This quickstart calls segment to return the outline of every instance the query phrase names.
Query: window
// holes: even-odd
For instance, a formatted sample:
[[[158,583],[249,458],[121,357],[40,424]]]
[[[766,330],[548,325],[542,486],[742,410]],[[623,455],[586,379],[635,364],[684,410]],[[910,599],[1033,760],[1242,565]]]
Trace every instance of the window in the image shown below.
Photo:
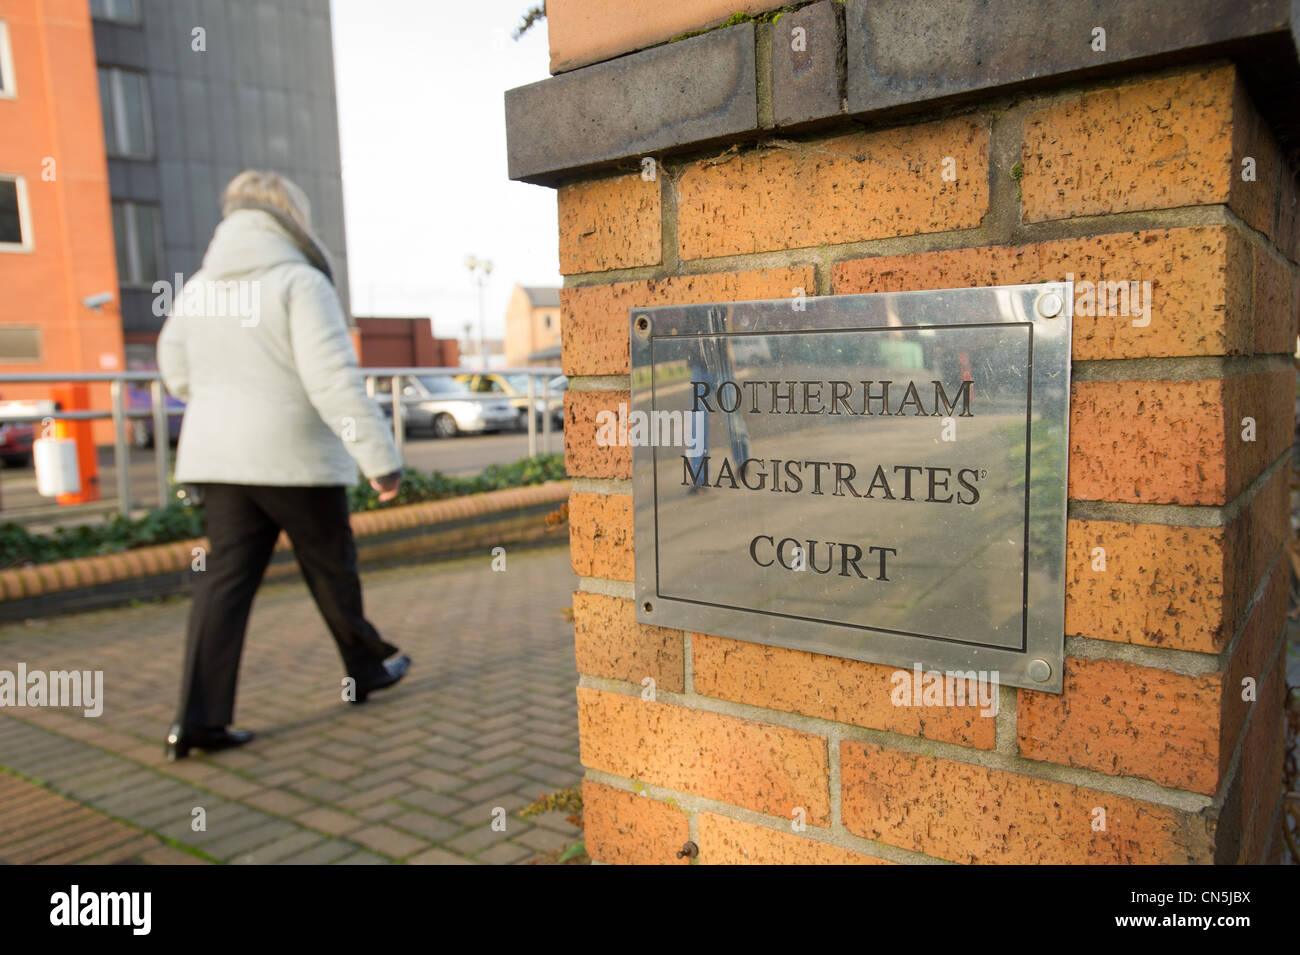
[[[16,79],[7,25],[4,21],[0,21],[0,99],[16,97]]]
[[[98,72],[102,113],[107,151],[111,156],[150,157],[153,152],[148,91],[144,74],[115,68],[100,68]]]
[[[151,286],[159,276],[161,227],[158,206],[131,202],[114,201],[112,205],[115,243],[119,277],[121,286]]]
[[[102,20],[129,23],[137,23],[141,20],[139,0],[91,0],[91,12],[93,18]]]
[[[0,173],[0,252],[22,252],[31,250],[30,218],[25,182],[21,176],[7,176]]]
[[[42,360],[41,329],[34,326],[17,326],[5,325],[0,327],[0,362],[38,362]]]

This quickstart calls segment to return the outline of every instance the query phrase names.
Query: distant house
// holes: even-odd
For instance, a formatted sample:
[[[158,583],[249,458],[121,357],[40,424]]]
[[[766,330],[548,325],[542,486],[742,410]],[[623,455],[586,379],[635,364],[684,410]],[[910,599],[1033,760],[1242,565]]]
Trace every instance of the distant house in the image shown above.
[[[559,289],[554,287],[528,287],[515,285],[506,313],[505,359],[508,366],[515,367],[530,365],[558,365],[560,341],[560,312]]]

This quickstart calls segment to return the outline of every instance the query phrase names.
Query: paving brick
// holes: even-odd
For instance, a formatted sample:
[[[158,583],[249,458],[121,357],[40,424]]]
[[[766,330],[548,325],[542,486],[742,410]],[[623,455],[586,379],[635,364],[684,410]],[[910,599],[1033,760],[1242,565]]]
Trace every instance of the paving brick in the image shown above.
[[[235,862],[376,864],[388,861],[350,837],[359,830],[389,830],[416,841],[419,855],[437,834],[452,838],[490,823],[494,806],[515,813],[547,786],[496,762],[514,757],[523,765],[546,766],[577,748],[572,630],[557,610],[571,600],[574,581],[562,548],[522,552],[511,559],[512,587],[507,591],[486,584],[477,569],[456,563],[367,574],[367,603],[378,624],[420,659],[447,661],[436,690],[393,696],[372,709],[335,706],[331,694],[324,714],[316,690],[334,685],[337,664],[328,651],[316,610],[304,588],[269,584],[259,595],[250,630],[274,630],[277,641],[250,641],[240,693],[240,723],[265,732],[250,749],[201,754],[175,764],[163,763],[157,737],[168,722],[175,681],[175,633],[184,626],[187,602],[82,615],[47,619],[40,629],[0,626],[0,641],[30,662],[61,647],[75,647],[90,668],[103,668],[122,697],[143,702],[131,710],[107,709],[89,745],[83,723],[44,711],[32,722],[0,711],[0,751],[5,765],[23,773],[41,765],[64,796],[23,783],[35,792],[12,796],[0,772],[0,828],[17,821],[25,850],[59,862],[185,862],[153,835],[137,835],[78,802],[107,804],[132,823]],[[454,774],[482,766],[504,778],[485,780],[474,801],[411,787],[411,773],[441,774],[478,787],[474,780]],[[439,595],[450,590],[465,597],[448,626],[431,630],[422,622],[448,610]],[[540,727],[548,758],[525,757]],[[198,805],[207,811],[207,830],[193,832],[191,810]],[[46,797],[67,802],[55,815],[38,805]],[[529,833],[532,827],[511,815],[511,834]],[[536,619],[528,629],[511,625],[522,613]],[[423,824],[424,837],[393,823]],[[558,612],[536,617],[536,606],[554,606]],[[144,765],[106,751],[132,752]],[[464,631],[478,635],[471,644],[458,641]],[[351,770],[378,755],[380,765]],[[430,588],[430,574],[440,575],[439,588]],[[447,820],[467,813],[473,820]]]
[[[475,864],[473,860],[439,848],[432,848],[406,859],[408,865],[471,865]]]
[[[348,843],[337,840],[331,840],[319,844],[311,848],[279,860],[282,864],[303,865],[319,865],[332,863],[354,852],[355,847]]]
[[[514,864],[533,857],[535,854],[531,849],[508,842],[501,842],[478,854],[477,859],[482,862],[507,865]]]
[[[370,852],[360,851],[339,860],[333,864],[344,865],[382,865],[391,864],[390,860]]]
[[[463,832],[464,826],[422,812],[404,812],[389,819],[389,825],[411,833],[431,842],[443,842]]]
[[[356,817],[323,807],[319,807],[300,814],[296,817],[296,821],[302,825],[333,835],[343,835],[356,830],[364,826],[364,822]]]
[[[412,786],[439,793],[448,793],[463,789],[471,783],[470,778],[447,773],[432,769],[423,769],[407,773],[405,778],[408,784],[408,789]]]
[[[385,825],[373,825],[348,834],[350,839],[378,852],[397,858],[405,857],[424,848],[425,844],[422,840]]]
[[[513,832],[493,830],[489,824],[483,824],[457,837],[446,842],[446,847],[459,853],[474,854],[487,847],[502,842],[513,835]],[[520,832],[524,831],[524,824],[516,823],[511,829],[517,828]]]

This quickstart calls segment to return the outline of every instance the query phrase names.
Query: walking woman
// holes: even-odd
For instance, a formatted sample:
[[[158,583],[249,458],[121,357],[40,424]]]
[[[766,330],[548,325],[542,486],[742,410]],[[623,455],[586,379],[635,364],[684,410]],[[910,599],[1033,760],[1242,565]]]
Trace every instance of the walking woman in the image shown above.
[[[249,170],[237,175],[225,190],[223,214],[200,268],[177,296],[158,340],[158,364],[168,390],[187,403],[177,454],[175,481],[194,485],[203,506],[210,547],[205,570],[197,573],[188,627],[179,713],[166,741],[167,759],[183,759],[192,748],[215,750],[247,743],[253,733],[231,729],[239,664],[251,605],[281,530],[289,535],[304,579],[337,644],[356,703],[403,678],[411,660],[382,639],[364,615],[355,544],[350,530],[346,488],[356,482],[358,466],[384,501],[397,496],[402,466],[384,416],[366,393],[325,254],[311,232],[309,203],[299,186],[273,173]]]

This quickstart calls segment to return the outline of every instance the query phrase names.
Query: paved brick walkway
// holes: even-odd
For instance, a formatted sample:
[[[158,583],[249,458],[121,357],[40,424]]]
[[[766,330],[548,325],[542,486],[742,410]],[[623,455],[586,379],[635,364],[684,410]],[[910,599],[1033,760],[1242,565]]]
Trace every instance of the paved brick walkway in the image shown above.
[[[0,668],[104,670],[105,706],[100,718],[54,708],[0,708],[0,861],[312,863],[520,863],[574,841],[578,834],[557,813],[522,821],[516,813],[536,796],[579,781],[572,627],[565,616],[575,582],[564,547],[508,553],[505,573],[491,571],[491,556],[365,574],[366,611],[388,640],[412,655],[415,663],[405,682],[357,707],[341,702],[341,668],[332,643],[301,582],[267,586],[255,604],[242,669],[236,725],[259,731],[259,739],[245,748],[169,764],[162,759],[162,738],[174,712],[188,600],[40,620],[0,628]],[[195,809],[203,809],[207,829],[194,831]],[[505,830],[492,826],[496,809],[504,810]]]

